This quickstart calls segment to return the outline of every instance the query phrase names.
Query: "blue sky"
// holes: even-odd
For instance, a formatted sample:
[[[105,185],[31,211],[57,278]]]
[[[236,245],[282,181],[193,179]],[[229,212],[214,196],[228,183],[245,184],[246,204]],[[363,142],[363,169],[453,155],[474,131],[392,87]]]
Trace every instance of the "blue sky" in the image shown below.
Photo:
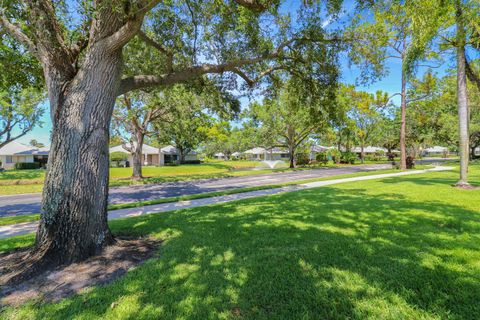
[[[389,74],[379,81],[368,86],[357,86],[357,89],[372,92],[379,90],[386,91],[391,95],[398,92],[400,89],[401,65],[399,60],[395,59],[391,59],[386,62]],[[52,124],[50,119],[48,103],[44,103],[45,112],[42,118],[42,126],[36,126],[33,130],[17,141],[28,144],[30,140],[34,139],[47,145],[50,145],[50,132],[52,128]],[[343,57],[341,60],[341,69],[342,73],[341,82],[351,84],[355,84],[356,80],[359,75],[359,70],[354,66],[349,66],[347,58]],[[347,0],[344,4],[344,13],[339,20],[347,21],[349,20],[354,8],[352,0]],[[450,62],[446,62],[440,69],[433,70],[442,76],[447,68],[454,66],[454,59],[446,60]],[[283,9],[284,10],[292,12],[296,11],[296,7],[295,2],[287,1]],[[328,28],[334,28],[341,25],[336,23],[330,24],[329,19],[324,17],[324,25]],[[249,103],[248,99],[241,99],[243,108]],[[399,99],[395,99],[394,103],[399,105]],[[425,70],[419,70],[420,75]]]

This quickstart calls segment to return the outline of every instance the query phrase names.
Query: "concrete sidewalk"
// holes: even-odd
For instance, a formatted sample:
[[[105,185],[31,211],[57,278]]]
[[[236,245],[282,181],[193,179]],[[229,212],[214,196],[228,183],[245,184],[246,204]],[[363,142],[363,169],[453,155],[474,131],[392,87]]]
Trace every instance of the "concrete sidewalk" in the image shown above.
[[[437,166],[431,169],[407,171],[402,172],[372,175],[338,179],[314,182],[271,189],[261,190],[215,197],[168,203],[132,208],[109,211],[109,220],[121,218],[133,217],[148,214],[165,212],[214,204],[224,203],[238,200],[264,196],[313,188],[337,184],[351,182],[377,179],[410,175],[419,174],[428,172],[452,170],[452,167]],[[38,225],[36,221],[3,226],[0,226],[0,239],[31,233],[35,231]]]

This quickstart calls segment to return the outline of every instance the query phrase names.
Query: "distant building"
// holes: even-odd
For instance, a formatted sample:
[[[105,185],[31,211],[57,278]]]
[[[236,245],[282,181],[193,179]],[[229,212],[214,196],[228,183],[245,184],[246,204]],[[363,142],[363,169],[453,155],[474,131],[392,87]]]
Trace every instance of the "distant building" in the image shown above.
[[[142,149],[143,165],[148,166],[162,166],[168,164],[175,163],[179,163],[180,159],[180,154],[177,148],[170,145],[162,148],[158,148],[143,144]],[[122,152],[128,155],[128,160],[132,165],[132,158],[131,153],[121,145],[110,148],[110,153],[117,152]],[[188,161],[197,160],[197,154],[194,152],[190,152],[185,156],[185,160]]]
[[[448,155],[449,151],[447,147],[439,146],[432,146],[434,147],[425,148],[422,153],[423,156],[444,156]]]
[[[19,143],[20,142],[13,141],[0,148],[0,167],[7,169],[14,168],[15,163],[38,163],[40,168],[41,167],[45,168],[48,160],[49,148],[45,147],[40,148]]]
[[[242,157],[242,153],[238,152],[233,152],[235,153],[232,153],[231,157],[237,159],[241,158]]]
[[[310,149],[309,159],[311,160],[315,160],[317,155],[321,153],[324,153],[331,149],[333,149],[336,147],[329,147],[318,145],[312,145]]]
[[[226,159],[226,155],[225,157],[224,153],[219,152],[221,153],[216,153],[214,154],[214,158],[220,160],[224,160]]]
[[[286,150],[278,148],[274,148],[266,149],[261,147],[257,147],[245,151],[244,154],[245,154],[247,159],[250,160],[256,160],[260,161],[265,160],[288,160],[289,158],[289,154]]]

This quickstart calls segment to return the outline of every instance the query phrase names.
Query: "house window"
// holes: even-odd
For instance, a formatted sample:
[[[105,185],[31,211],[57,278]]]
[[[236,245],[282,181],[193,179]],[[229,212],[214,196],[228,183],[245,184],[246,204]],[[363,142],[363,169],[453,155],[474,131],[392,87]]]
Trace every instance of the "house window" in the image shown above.
[[[6,159],[6,163],[13,163],[13,161],[12,156],[8,156],[7,154]]]

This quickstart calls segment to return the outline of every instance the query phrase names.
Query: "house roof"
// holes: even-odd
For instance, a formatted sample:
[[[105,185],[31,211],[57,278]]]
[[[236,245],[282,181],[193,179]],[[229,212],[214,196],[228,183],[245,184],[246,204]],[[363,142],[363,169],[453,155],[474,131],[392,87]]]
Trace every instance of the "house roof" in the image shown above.
[[[222,152],[218,153],[215,153],[214,156],[217,157],[224,157],[225,156],[224,153],[220,153]]]
[[[333,147],[329,147],[318,145],[314,145],[311,147],[311,151],[314,152],[324,152],[330,149],[335,148]]]
[[[246,154],[264,154],[266,152],[266,148],[256,147],[245,151],[243,152]]]
[[[0,148],[0,155],[48,155],[49,151],[49,148],[43,147],[44,148],[33,147],[35,146],[30,146],[14,141],[13,141]]]
[[[424,149],[424,151],[429,152],[443,152],[448,151],[448,148],[446,147],[438,146],[434,146],[429,148]]]
[[[256,154],[254,155],[260,154],[271,153],[275,154],[288,153],[288,151],[278,148],[267,149],[260,147],[257,147],[244,151],[245,154]]]
[[[148,145],[147,144],[143,144],[142,147],[142,154],[157,154],[159,153],[159,149]],[[128,150],[124,149],[122,145],[118,145],[118,146],[111,147],[109,150],[110,153],[115,152],[121,152],[129,154],[130,153]]]
[[[239,152],[236,152],[232,153],[232,155],[233,157],[237,157],[241,155],[242,153]]]
[[[168,146],[161,148],[160,151],[162,154],[171,155],[178,155],[179,153],[178,149],[175,147],[171,145],[168,145]],[[192,155],[198,154],[194,151],[192,151],[187,154]]]
[[[379,147],[369,146],[365,147],[364,148],[364,153],[373,153],[381,151],[386,152],[387,150],[383,148]],[[361,147],[357,147],[353,148],[352,152],[359,153],[361,152]]]

